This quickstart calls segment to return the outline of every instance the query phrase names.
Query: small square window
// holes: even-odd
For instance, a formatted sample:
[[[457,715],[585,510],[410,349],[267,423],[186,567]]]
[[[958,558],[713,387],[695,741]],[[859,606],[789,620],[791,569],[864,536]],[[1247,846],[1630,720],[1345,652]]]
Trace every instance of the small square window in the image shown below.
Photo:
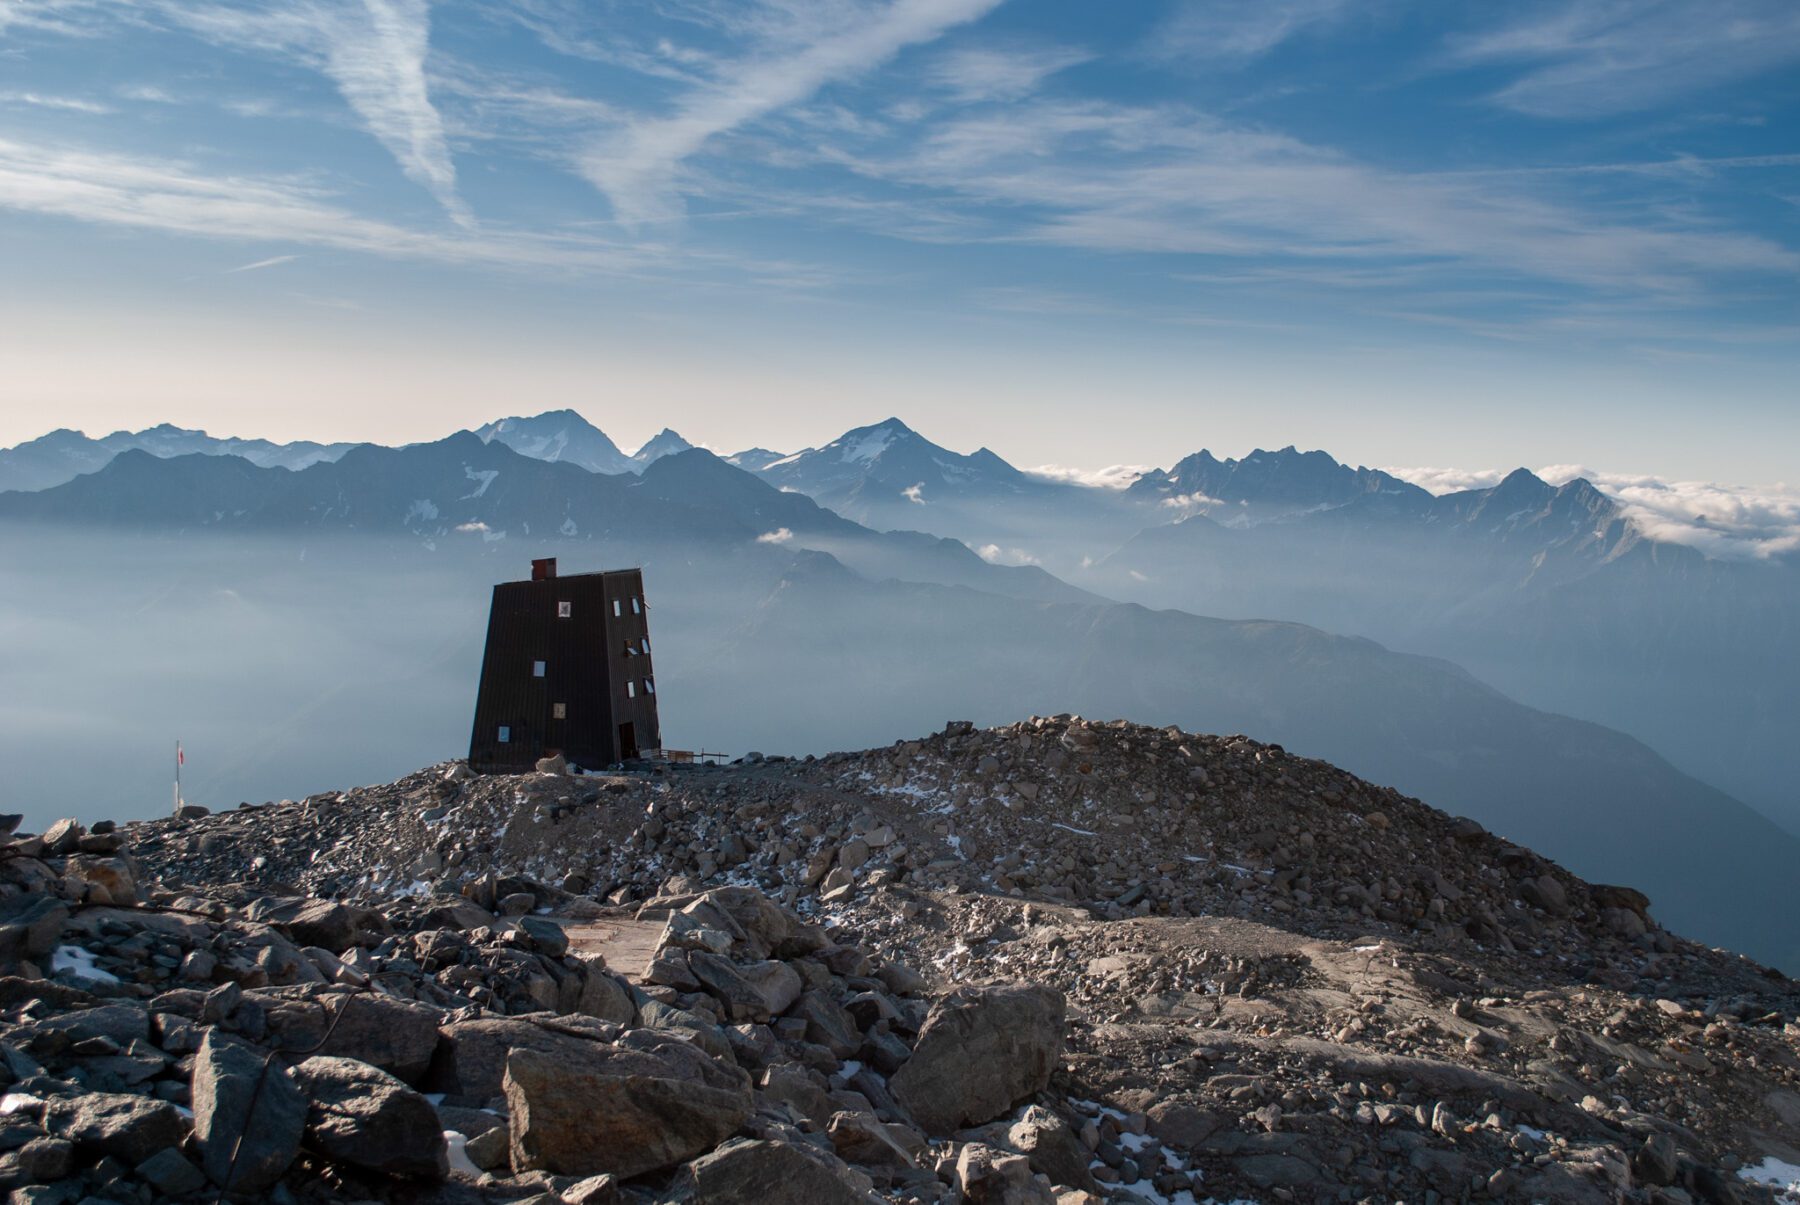
[[[633,681],[627,681],[627,692],[628,698],[636,698],[636,683]]]
[[[569,601],[559,601],[557,604],[557,616],[560,618],[566,618],[571,617],[572,611],[572,603]]]
[[[620,600],[614,599],[612,603],[613,616],[618,617],[622,615],[622,605]]]
[[[510,742],[510,726],[499,726],[497,730],[497,739],[499,743],[506,743]]]
[[[566,704],[559,702],[553,704],[552,711],[552,719],[566,719]]]
[[[534,660],[532,663],[532,676],[538,678],[544,678],[546,671],[546,662],[542,660]]]

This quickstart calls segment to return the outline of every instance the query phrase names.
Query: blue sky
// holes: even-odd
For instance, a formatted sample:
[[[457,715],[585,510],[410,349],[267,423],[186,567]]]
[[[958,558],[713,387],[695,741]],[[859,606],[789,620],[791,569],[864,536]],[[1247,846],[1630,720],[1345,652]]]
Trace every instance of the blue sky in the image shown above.
[[[654,2],[307,0],[260,6],[168,0],[0,0],[0,443],[66,424],[94,430],[171,420],[238,435],[419,439],[498,415],[573,404],[629,445],[667,424],[718,447],[807,445],[894,411],[955,447],[990,444],[1022,464],[1167,463],[1195,447],[1322,446],[1353,462],[1493,467],[1577,462],[1627,471],[1766,482],[1799,478],[1800,8],[1788,0],[1570,0],[1502,5],[1337,0],[1053,2],[1045,0],[661,0]]]

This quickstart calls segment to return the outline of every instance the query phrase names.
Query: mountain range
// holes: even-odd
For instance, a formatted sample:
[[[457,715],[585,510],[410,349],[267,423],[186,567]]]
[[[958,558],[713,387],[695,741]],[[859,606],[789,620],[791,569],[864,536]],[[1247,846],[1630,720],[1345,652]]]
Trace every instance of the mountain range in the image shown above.
[[[1800,966],[1800,840],[1621,733],[1518,703],[1452,664],[1290,622],[1221,618],[1115,601],[1035,566],[1000,564],[941,534],[877,530],[822,505],[806,491],[872,498],[931,463],[940,474],[902,504],[930,517],[933,484],[967,503],[989,488],[1051,511],[1074,492],[1097,514],[1168,507],[1023,475],[990,453],[954,460],[892,420],[755,472],[695,447],[648,459],[640,471],[604,475],[576,462],[593,441],[539,442],[530,422],[396,449],[365,445],[294,470],[227,455],[120,452],[103,469],[39,491],[0,493],[0,541],[13,572],[0,586],[19,701],[3,743],[13,765],[60,767],[30,790],[61,781],[131,811],[177,717],[230,757],[207,789],[251,797],[373,777],[453,751],[464,733],[487,586],[545,554],[576,567],[642,563],[651,584],[666,731],[717,747],[819,753],[963,715],[976,719],[1070,710],[1257,735],[1467,812],[1496,831],[1548,850],[1590,877],[1641,886],[1684,928],[1769,959]],[[1588,500],[1580,488],[1540,491],[1522,478],[1480,500],[1431,501],[1425,531],[1452,547],[1524,549],[1559,533],[1572,555],[1589,556],[1552,516],[1535,525],[1514,506],[1516,490],[1575,514]],[[1194,532],[1254,543],[1270,531],[1357,530],[1356,507],[1404,496],[1364,490],[1336,507],[1301,509],[1263,470],[1227,470],[1211,487],[1297,515],[1230,528],[1200,514],[1143,533],[1186,542]],[[1130,540],[1114,552],[1166,567],[1204,562],[1185,543],[1158,554]],[[86,781],[67,774],[99,732],[108,746]],[[1098,562],[1095,578],[1130,577],[1122,563]],[[552,461],[514,451],[511,442],[559,453]]]

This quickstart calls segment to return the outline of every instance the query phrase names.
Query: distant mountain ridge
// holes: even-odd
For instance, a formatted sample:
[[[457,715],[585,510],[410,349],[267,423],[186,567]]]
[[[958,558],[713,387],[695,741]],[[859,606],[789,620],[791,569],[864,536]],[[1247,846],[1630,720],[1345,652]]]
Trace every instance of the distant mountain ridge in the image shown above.
[[[214,437],[203,431],[165,423],[136,432],[120,431],[95,439],[81,432],[64,428],[0,451],[0,491],[48,488],[102,467],[123,451],[138,450],[158,457],[198,454],[240,457],[262,467],[303,468],[320,461],[335,460],[356,445],[350,442],[323,444],[304,440],[283,444],[266,440]]]

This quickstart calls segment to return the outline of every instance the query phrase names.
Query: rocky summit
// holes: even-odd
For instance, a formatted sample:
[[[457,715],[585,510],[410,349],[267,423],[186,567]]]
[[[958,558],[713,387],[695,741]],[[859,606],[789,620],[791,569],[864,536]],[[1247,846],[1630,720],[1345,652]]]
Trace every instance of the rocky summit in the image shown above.
[[[18,1203],[205,1201],[560,1202],[1378,1202],[1800,1202],[1800,986],[1774,971],[1663,930],[1639,890],[1592,883],[1480,827],[1271,744],[1057,715],[984,731],[956,721],[934,736],[861,752],[579,776],[556,761],[527,776],[479,776],[453,762],[380,786],[126,826],[72,820],[0,842],[0,1180]]]

